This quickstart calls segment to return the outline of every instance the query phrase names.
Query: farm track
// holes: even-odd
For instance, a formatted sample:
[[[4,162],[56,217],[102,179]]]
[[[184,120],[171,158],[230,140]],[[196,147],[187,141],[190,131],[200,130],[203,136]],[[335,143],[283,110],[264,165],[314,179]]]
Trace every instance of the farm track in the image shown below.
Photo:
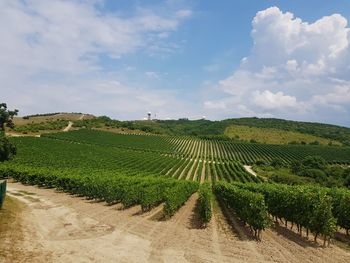
[[[343,250],[333,245],[329,248],[321,248],[281,227],[272,228],[264,232],[262,242],[257,242],[248,238],[242,240],[237,233],[242,231],[240,224],[230,225],[218,206],[214,206],[213,220],[206,229],[201,228],[197,215],[197,194],[193,195],[181,209],[170,219],[166,221],[161,221],[154,219],[162,208],[160,206],[147,213],[141,214],[139,205],[123,210],[120,204],[108,206],[103,202],[98,202],[58,192],[52,189],[44,189],[10,182],[8,189],[11,196],[21,201],[25,206],[22,223],[16,233],[22,233],[21,242],[12,243],[11,236],[6,236],[5,244],[12,247],[11,254],[4,259],[0,257],[0,262],[22,262],[26,260],[32,262],[348,262],[350,253]]]
[[[252,168],[252,166],[245,165],[243,166],[246,171],[252,175],[256,177],[257,177],[257,175]]]

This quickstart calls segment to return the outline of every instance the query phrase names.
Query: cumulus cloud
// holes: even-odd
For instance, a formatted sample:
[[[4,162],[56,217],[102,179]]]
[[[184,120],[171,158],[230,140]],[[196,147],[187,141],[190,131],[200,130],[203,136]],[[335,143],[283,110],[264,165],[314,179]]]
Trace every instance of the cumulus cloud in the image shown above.
[[[228,96],[235,100],[238,105],[243,105],[253,113],[268,114],[278,117],[293,118],[310,120],[336,122],[349,124],[348,118],[344,113],[350,114],[350,106],[349,101],[350,91],[349,87],[350,79],[350,31],[346,19],[339,14],[323,17],[312,23],[308,23],[288,12],[282,12],[278,7],[272,7],[257,13],[252,22],[251,36],[253,40],[253,47],[249,55],[242,59],[240,67],[230,76],[218,82],[218,88],[225,94],[225,98],[214,103],[223,108]],[[324,110],[333,114],[324,115]],[[211,105],[209,100],[205,105]],[[236,109],[233,104],[231,110]]]
[[[256,91],[254,95],[253,100],[256,105],[261,107],[265,109],[276,109],[288,107],[293,108],[297,107],[297,102],[295,97],[291,96],[285,95],[281,92],[273,93],[267,90],[264,91],[260,93],[260,91]]]
[[[0,2],[0,55],[1,61],[0,66],[1,98],[11,106],[19,108],[22,114],[52,111],[72,110],[99,113],[107,112],[113,116],[126,117],[135,117],[142,107],[150,109],[168,102],[159,90],[157,96],[149,96],[155,92],[153,88],[148,89],[147,82],[142,89],[137,83],[127,80],[126,75],[133,73],[126,70],[127,64],[124,71],[110,73],[105,70],[102,60],[107,58],[114,61],[118,61],[130,54],[140,52],[156,55],[165,52],[176,52],[177,44],[164,41],[172,32],[176,31],[181,24],[192,15],[191,10],[183,9],[175,9],[164,7],[161,11],[155,12],[146,8],[138,7],[132,12],[127,14],[104,11],[100,8],[104,1],[98,0],[5,0]],[[135,112],[127,116],[120,116],[120,112]],[[146,76],[156,78],[156,73],[147,72]],[[99,104],[97,100],[104,101]]]

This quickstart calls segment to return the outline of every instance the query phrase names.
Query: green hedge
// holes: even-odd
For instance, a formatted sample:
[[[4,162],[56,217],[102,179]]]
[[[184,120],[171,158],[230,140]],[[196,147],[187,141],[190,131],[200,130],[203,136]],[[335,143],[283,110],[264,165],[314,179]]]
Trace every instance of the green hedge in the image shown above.
[[[264,196],[262,194],[249,191],[241,188],[232,184],[227,183],[223,182],[219,182],[214,185],[214,190],[220,202],[223,202],[225,206],[232,208],[238,217],[245,223],[249,225],[254,232],[255,237],[260,238],[261,230],[264,230],[269,224],[269,218],[267,208],[265,204]]]
[[[50,171],[50,169],[21,167],[0,167],[0,174],[8,176],[25,184],[36,185],[54,188],[74,194],[87,197],[93,199],[103,200],[110,204],[120,202],[126,207],[134,205],[141,205],[143,211],[148,210],[158,204],[165,202],[165,206],[164,211],[167,216],[173,215],[187,200],[198,188],[198,184],[193,182],[185,181],[179,181],[174,179],[151,176],[126,176],[111,172],[102,172],[75,170]]]
[[[5,199],[6,193],[6,188],[7,184],[5,179],[4,181],[0,181],[0,210],[2,207],[3,203]]]
[[[212,216],[212,189],[210,184],[208,183],[203,183],[199,188],[199,213],[201,220],[205,223],[211,222],[210,221]]]
[[[172,187],[167,189],[166,190],[164,196],[165,194],[165,203],[164,212],[166,217],[172,216],[188,199],[193,193],[197,191],[199,186],[198,183],[190,181],[178,181],[178,183]]]
[[[270,214],[277,218],[285,220],[296,224],[300,232],[303,226],[307,230],[313,232],[316,240],[317,236],[321,234],[325,237],[325,240],[333,236],[333,235],[336,230],[336,225],[337,221],[334,217],[332,211],[333,207],[332,204],[333,200],[329,193],[330,189],[319,187],[309,186],[290,186],[278,184],[245,184],[235,183],[235,186],[244,189],[258,193],[263,195]]]

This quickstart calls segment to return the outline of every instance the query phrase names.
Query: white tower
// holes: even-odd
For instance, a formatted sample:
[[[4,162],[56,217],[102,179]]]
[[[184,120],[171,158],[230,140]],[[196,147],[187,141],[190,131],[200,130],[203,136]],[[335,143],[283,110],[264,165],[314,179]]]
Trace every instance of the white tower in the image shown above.
[[[147,120],[150,121],[151,119],[151,112],[148,112],[147,115]]]

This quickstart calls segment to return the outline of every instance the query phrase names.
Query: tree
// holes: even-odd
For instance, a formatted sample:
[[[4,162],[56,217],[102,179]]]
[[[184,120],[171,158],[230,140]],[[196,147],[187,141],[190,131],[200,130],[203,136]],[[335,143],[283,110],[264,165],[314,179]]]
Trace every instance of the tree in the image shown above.
[[[13,118],[15,116],[18,114],[18,110],[11,111],[7,109],[7,104],[5,103],[0,103],[0,131],[5,131],[5,127],[9,127],[12,128],[14,127]]]
[[[9,127],[14,128],[13,117],[18,114],[18,110],[11,111],[7,109],[7,104],[5,103],[0,103],[0,161],[2,161],[9,160],[12,156],[16,154],[16,150],[15,146],[11,144],[9,140],[5,137],[5,127]]]
[[[276,158],[272,160],[271,165],[272,166],[276,168],[282,167],[283,165],[283,161],[281,159],[277,158]]]
[[[322,157],[318,156],[308,156],[302,160],[302,164],[304,168],[310,169],[314,169],[325,170],[326,166],[327,168],[327,163]]]
[[[8,160],[13,157],[16,153],[16,147],[12,144],[9,141],[5,136],[0,135],[0,162]]]
[[[350,189],[350,174],[345,178],[344,183],[344,185]]]
[[[302,169],[302,165],[301,161],[297,160],[296,160],[292,161],[292,162],[290,166],[291,170],[294,174],[298,174]]]

